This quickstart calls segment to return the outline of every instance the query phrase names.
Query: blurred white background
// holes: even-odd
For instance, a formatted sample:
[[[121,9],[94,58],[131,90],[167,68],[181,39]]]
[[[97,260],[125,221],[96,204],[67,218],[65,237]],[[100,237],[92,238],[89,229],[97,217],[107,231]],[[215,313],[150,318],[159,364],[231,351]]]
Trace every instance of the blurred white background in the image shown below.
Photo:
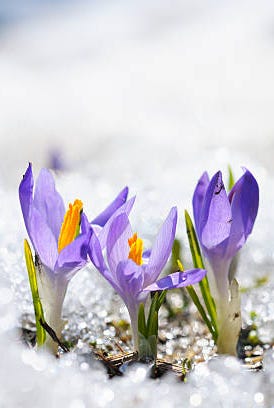
[[[107,166],[114,161],[117,166],[129,155],[142,157],[145,162],[155,161],[166,152],[171,158],[174,151],[174,159],[183,161],[187,155],[205,152],[210,155],[215,148],[225,148],[233,155],[237,150],[271,169],[274,141],[274,2],[270,0],[255,1],[193,0],[86,1],[69,1],[8,0],[0,2],[0,165],[2,179],[9,185],[17,184],[29,160],[38,166],[46,165],[50,152],[55,149],[74,167],[83,162],[92,161]]]

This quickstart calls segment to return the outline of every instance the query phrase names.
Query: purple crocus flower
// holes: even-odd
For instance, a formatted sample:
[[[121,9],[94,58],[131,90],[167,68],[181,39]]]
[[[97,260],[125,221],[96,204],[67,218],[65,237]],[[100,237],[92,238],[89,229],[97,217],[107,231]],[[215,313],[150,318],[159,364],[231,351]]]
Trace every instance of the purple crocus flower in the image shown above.
[[[225,337],[222,327],[229,327],[229,309],[236,309],[231,303],[232,299],[240,306],[239,299],[236,295],[236,288],[237,282],[229,275],[229,271],[232,259],[243,246],[252,230],[257,215],[259,200],[259,190],[257,182],[251,173],[246,169],[241,178],[236,182],[231,191],[227,195],[222,179],[222,175],[220,171],[215,174],[210,181],[206,171],[201,177],[196,187],[193,197],[193,210],[197,234],[204,254],[209,262],[213,272],[217,289],[216,300],[217,314],[219,330],[219,340]],[[239,313],[235,311],[234,315],[237,316]]]
[[[228,281],[228,272],[232,259],[244,244],[252,230],[257,215],[259,200],[259,191],[257,182],[251,173],[246,169],[244,174],[236,183],[228,195],[227,194],[222,179],[222,175],[220,171],[215,174],[210,181],[207,173],[203,174],[198,183],[193,196],[193,210],[196,229],[202,248],[204,254],[210,263],[214,272],[217,286],[219,293],[223,296],[227,293]]]
[[[89,253],[91,260],[95,266],[112,286],[121,297],[128,309],[131,320],[131,324],[133,335],[134,346],[138,351],[138,312],[140,303],[144,303],[146,300],[150,291],[178,288],[194,284],[202,279],[205,275],[206,271],[197,269],[189,271],[173,273],[157,281],[158,278],[170,255],[175,235],[177,219],[177,209],[173,207],[163,224],[156,238],[153,246],[149,255],[145,259],[143,252],[143,242],[137,235],[133,233],[128,217],[126,213],[121,213],[114,218],[109,229],[106,241],[106,251],[107,265],[105,262],[101,247],[97,237],[94,233],[91,238]]]
[[[35,252],[35,261],[40,295],[46,321],[55,331],[59,338],[64,324],[61,318],[62,307],[68,284],[70,280],[87,262],[87,251],[92,230],[86,216],[83,211],[83,203],[79,200],[75,200],[73,204],[70,204],[67,213],[61,195],[56,191],[53,176],[47,169],[42,169],[37,179],[34,193],[34,182],[31,163],[29,165],[19,187],[19,198],[26,228]],[[117,209],[126,203],[128,190],[126,186],[116,198],[93,222],[97,222],[101,230],[108,220]],[[48,337],[47,342],[52,349],[56,351],[56,344]]]

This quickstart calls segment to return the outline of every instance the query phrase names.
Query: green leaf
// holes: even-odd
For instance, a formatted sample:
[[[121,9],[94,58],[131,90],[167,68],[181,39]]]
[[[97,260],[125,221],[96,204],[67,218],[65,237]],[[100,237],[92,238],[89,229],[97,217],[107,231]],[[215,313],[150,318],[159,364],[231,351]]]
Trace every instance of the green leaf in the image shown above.
[[[139,307],[138,316],[138,332],[142,334],[145,338],[147,335],[147,329],[146,325],[145,316],[144,304],[142,302]]]
[[[158,312],[159,308],[157,308],[158,304],[159,294],[159,292],[155,292],[152,299],[151,304],[147,321],[147,333],[148,331],[149,333],[152,322],[152,321],[154,317],[154,313],[157,312]]]
[[[187,233],[191,251],[193,262],[195,268],[205,269],[205,268],[200,248],[195,230],[191,219],[187,211],[185,209],[185,218]],[[203,299],[208,313],[210,317],[211,324],[213,325],[213,330],[215,333],[215,337],[218,336],[217,331],[217,319],[216,308],[214,300],[211,295],[210,289],[207,277],[206,275],[199,283],[200,288]]]
[[[233,187],[235,183],[235,181],[231,166],[229,164],[228,166],[229,177],[228,182],[228,190],[230,191]]]
[[[45,322],[43,310],[39,295],[36,275],[36,271],[30,247],[27,240],[25,238],[24,243],[24,251],[26,264],[28,272],[29,281],[32,295],[34,309],[36,321],[36,340],[38,346],[42,346],[46,339],[46,332],[39,321]]]
[[[197,294],[193,286],[187,286],[186,288],[193,302],[197,308],[201,316],[208,328],[211,333],[215,343],[217,340],[217,334],[213,326],[211,321],[209,320],[207,315],[202,304],[201,303]]]
[[[138,314],[138,330],[139,352],[139,358],[146,361],[147,360],[156,359],[157,355],[158,324],[158,312],[161,306],[165,299],[166,293],[167,291],[158,292],[154,292],[152,299],[147,320],[146,322],[144,304],[142,303],[140,304]]]
[[[176,271],[177,269],[177,259],[180,259],[181,257],[181,245],[180,241],[176,238],[174,240],[172,248],[171,261],[170,273],[172,273]]]
[[[203,269],[205,268],[200,249],[196,233],[190,216],[186,209],[185,212],[185,218],[187,233],[191,251],[194,267]]]
[[[157,337],[158,337],[158,312],[156,311],[155,310],[152,316],[150,321],[150,325],[148,325],[147,339],[148,338],[153,335]]]
[[[140,360],[145,362],[154,361],[156,360],[157,352],[157,336],[153,335],[149,337],[144,337],[140,332],[139,335],[139,352],[138,350]]]
[[[158,298],[156,307],[157,311],[157,313],[164,302],[166,297],[167,291],[168,290],[164,290],[162,291],[161,291]]]

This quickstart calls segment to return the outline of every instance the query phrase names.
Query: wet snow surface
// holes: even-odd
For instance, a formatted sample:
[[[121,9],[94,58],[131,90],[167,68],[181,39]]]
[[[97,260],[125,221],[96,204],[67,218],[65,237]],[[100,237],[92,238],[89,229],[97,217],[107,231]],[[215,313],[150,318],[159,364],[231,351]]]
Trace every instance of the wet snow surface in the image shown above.
[[[159,356],[182,361],[193,349],[201,361],[182,384],[172,372],[156,380],[149,379],[149,366],[138,364],[129,365],[122,376],[110,380],[103,365],[91,357],[89,343],[96,343],[96,347],[117,352],[115,327],[109,323],[128,318],[125,308],[111,288],[89,264],[70,282],[63,313],[68,322],[63,337],[76,345],[74,351],[57,359],[22,346],[19,327],[32,328],[34,317],[23,254],[23,243],[26,233],[19,205],[17,188],[28,161],[32,161],[35,174],[48,162],[50,151],[55,148],[61,150],[67,170],[56,175],[56,184],[66,204],[77,196],[82,200],[90,219],[107,204],[124,185],[130,186],[130,195],[138,195],[131,217],[132,224],[149,247],[161,223],[172,205],[177,205],[179,213],[177,236],[183,244],[184,262],[187,266],[190,260],[183,220],[184,208],[191,210],[191,197],[198,178],[206,168],[211,175],[219,169],[226,175],[229,162],[238,178],[242,174],[241,166],[247,167],[258,179],[261,194],[258,218],[254,230],[241,254],[238,270],[238,279],[244,291],[242,298],[244,325],[252,324],[251,315],[255,311],[259,338],[265,343],[274,344],[274,302],[273,297],[274,227],[273,204],[274,200],[272,156],[273,148],[273,117],[274,11],[272,2],[262,1],[259,10],[256,2],[231,2],[230,7],[224,2],[173,1],[168,9],[165,2],[139,2],[131,5],[119,1],[100,4],[84,2],[53,12],[48,8],[46,15],[8,28],[0,38],[1,109],[0,250],[0,407],[65,407],[72,408],[99,407],[180,407],[271,407],[274,402],[274,354],[271,348],[265,352],[263,371],[251,372],[236,359],[229,357],[212,357],[212,346],[208,333],[203,336],[200,322],[194,327],[183,321],[170,325],[164,311],[160,317],[160,337],[166,341],[159,345]],[[130,341],[121,344],[125,351],[130,351]],[[191,331],[196,331],[194,344],[189,341]],[[180,305],[181,298],[174,294],[174,305]],[[257,285],[260,277],[268,280],[265,285]],[[191,308],[189,316],[197,317]]]
[[[265,355],[263,372],[249,372],[236,359],[229,357],[215,357],[207,363],[198,363],[185,384],[179,382],[173,372],[156,381],[149,378],[149,368],[144,365],[133,365],[126,368],[123,376],[109,380],[105,368],[91,357],[90,349],[87,344],[97,342],[97,348],[106,349],[110,347],[117,353],[115,331],[109,322],[128,318],[125,309],[110,287],[90,265],[84,268],[72,281],[68,291],[64,309],[64,316],[69,322],[64,332],[65,339],[77,342],[75,350],[57,360],[48,355],[39,354],[21,345],[18,332],[14,329],[33,321],[33,312],[23,256],[22,243],[25,233],[17,200],[17,192],[4,193],[1,189],[1,199],[4,204],[1,220],[1,247],[1,287],[0,291],[1,319],[1,396],[4,406],[28,406],[31,400],[38,406],[100,407],[111,406],[148,406],[181,406],[183,401],[186,406],[204,406],[220,404],[224,406],[249,406],[268,407],[273,398],[274,364],[273,351],[269,350]],[[269,276],[269,284],[243,294],[243,311],[246,323],[250,323],[250,311],[256,311],[260,335],[265,342],[273,342],[273,280],[272,276],[273,238],[270,223],[273,218],[270,211],[273,194],[267,194],[267,200],[262,198],[260,215],[254,232],[241,256],[238,276],[243,287],[251,287],[258,276]],[[137,202],[131,218],[136,228],[144,236],[148,245],[173,200],[177,203],[181,215],[178,225],[178,235],[186,245],[182,216],[184,207],[189,205],[189,184],[193,182],[191,175],[192,161],[178,164],[165,180],[152,187],[149,178],[142,175],[144,181],[142,186],[138,174],[132,176],[131,184],[137,195]],[[88,166],[78,172],[57,176],[56,181],[59,190],[72,199],[71,186],[75,186],[84,202],[94,203],[94,207],[103,206],[114,193],[115,188],[109,184],[101,198],[102,175],[90,171]],[[208,334],[203,337],[199,329],[195,345],[189,345],[187,323],[179,322],[179,329],[173,324],[169,333],[165,325],[166,318],[163,314],[160,336],[167,336],[167,342],[160,346],[160,354],[167,358],[172,354],[181,362],[191,349],[206,358],[212,353]],[[267,191],[268,177],[264,169],[255,163],[248,163],[261,182],[261,194]],[[205,157],[203,162],[211,169],[213,163]],[[223,167],[231,155],[223,153]],[[214,152],[215,161],[220,160],[220,152]],[[245,161],[242,157],[233,157],[233,161]],[[126,344],[120,343],[126,352],[130,349]],[[262,242],[263,230],[268,238]]]

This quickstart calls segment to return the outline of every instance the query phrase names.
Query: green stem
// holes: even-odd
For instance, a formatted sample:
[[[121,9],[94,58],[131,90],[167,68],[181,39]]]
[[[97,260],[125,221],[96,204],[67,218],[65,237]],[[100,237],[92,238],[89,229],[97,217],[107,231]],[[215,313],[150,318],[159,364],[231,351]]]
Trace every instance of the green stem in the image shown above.
[[[185,209],[185,218],[187,233],[191,251],[194,267],[197,268],[205,269],[205,266],[202,257],[196,233],[191,219],[187,211]],[[216,306],[214,300],[211,295],[210,289],[207,276],[205,276],[199,283],[200,288],[202,296],[212,324],[214,328],[215,336],[218,337],[217,323],[217,319]]]
[[[217,333],[212,323],[208,318],[206,313],[203,307],[195,290],[192,286],[191,286],[186,287],[186,288],[193,302],[197,308],[202,318],[203,319],[212,335],[214,341],[216,344],[217,338]]]

